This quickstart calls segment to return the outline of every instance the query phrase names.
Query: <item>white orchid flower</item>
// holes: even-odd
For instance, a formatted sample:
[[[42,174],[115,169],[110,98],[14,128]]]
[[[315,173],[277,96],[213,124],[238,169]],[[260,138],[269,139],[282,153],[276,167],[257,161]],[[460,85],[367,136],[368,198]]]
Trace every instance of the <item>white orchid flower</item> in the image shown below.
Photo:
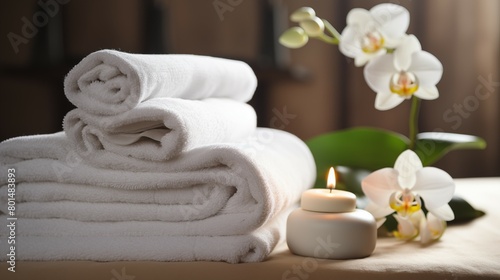
[[[422,51],[420,43],[414,35],[409,35],[404,39],[402,44],[395,50],[393,54],[386,54],[373,59],[364,69],[364,77],[371,89],[377,93],[375,104],[376,109],[381,110],[386,110],[394,108],[405,100],[410,98],[414,95],[422,99],[431,100],[438,98],[439,94],[437,87],[435,86],[441,78],[443,71],[443,66],[437,58],[428,52]]]
[[[355,66],[363,66],[370,60],[386,53],[386,48],[396,48],[404,37],[409,25],[410,18],[408,10],[403,7],[398,5],[385,3],[373,7],[370,11],[359,8],[352,9],[347,16],[347,27],[342,31],[339,49],[344,55],[355,59]]]
[[[421,209],[422,201],[423,200],[428,211],[440,219],[447,221],[454,220],[454,214],[447,202],[451,200],[455,190],[455,185],[451,176],[444,171],[433,167],[423,167],[419,157],[412,150],[406,150],[397,158],[394,168],[384,168],[376,171],[367,176],[362,182],[362,190],[369,199],[371,203],[367,211],[371,212],[375,218],[379,219],[394,212],[403,217],[407,217]]]

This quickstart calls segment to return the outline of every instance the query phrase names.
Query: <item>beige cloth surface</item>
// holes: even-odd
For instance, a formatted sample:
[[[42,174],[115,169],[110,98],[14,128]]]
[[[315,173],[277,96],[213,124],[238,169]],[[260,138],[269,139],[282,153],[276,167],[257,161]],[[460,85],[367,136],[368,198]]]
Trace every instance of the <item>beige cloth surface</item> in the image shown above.
[[[477,208],[486,211],[487,215],[469,223],[449,226],[442,240],[424,248],[417,242],[404,243],[391,238],[380,238],[372,256],[362,259],[337,261],[308,258],[292,255],[283,242],[266,261],[260,263],[232,264],[216,262],[82,262],[16,262],[16,273],[7,271],[8,264],[4,263],[0,264],[0,279],[69,279],[73,280],[86,279],[126,280],[157,279],[287,279],[293,280],[314,279],[401,279],[408,280],[413,279],[428,280],[437,279],[444,280],[473,279],[500,279],[500,178],[477,178],[473,179],[457,179],[457,193]]]

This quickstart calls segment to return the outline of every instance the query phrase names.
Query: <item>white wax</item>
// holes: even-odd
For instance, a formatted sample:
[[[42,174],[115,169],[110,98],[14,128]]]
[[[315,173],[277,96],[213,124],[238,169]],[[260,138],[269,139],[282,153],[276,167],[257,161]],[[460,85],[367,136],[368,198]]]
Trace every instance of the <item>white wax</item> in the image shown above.
[[[306,191],[302,194],[301,201],[301,208],[305,210],[319,212],[328,212],[333,213],[354,211],[356,206],[356,197],[353,193],[345,191],[340,190],[320,189],[311,189]]]

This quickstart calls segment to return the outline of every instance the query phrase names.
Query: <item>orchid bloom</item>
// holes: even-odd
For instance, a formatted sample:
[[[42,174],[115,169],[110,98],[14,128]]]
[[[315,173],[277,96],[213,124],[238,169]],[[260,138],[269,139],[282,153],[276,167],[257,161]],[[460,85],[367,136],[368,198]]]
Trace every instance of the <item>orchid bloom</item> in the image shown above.
[[[406,150],[397,158],[394,168],[384,168],[376,171],[367,176],[362,182],[362,190],[369,199],[370,203],[366,210],[372,213],[376,219],[380,219],[394,212],[404,218],[408,217],[420,210],[423,200],[428,211],[438,218],[445,221],[449,221],[454,219],[454,214],[448,203],[451,200],[455,190],[455,185],[451,176],[444,171],[433,167],[423,167],[421,162],[416,153],[410,150]]]
[[[391,49],[397,47],[403,38],[408,28],[410,19],[409,12],[403,7],[398,5],[385,3],[373,7],[370,11],[359,8],[352,9],[347,16],[347,27],[342,31],[339,49],[344,55],[355,59],[355,66],[363,66],[370,60],[378,56],[385,54],[387,48]]]
[[[442,65],[436,57],[429,53],[421,50],[421,46],[417,38],[413,35],[408,35],[403,41],[401,45],[395,50],[393,54],[385,54],[374,59],[365,67],[364,72],[365,79],[371,89],[377,93],[375,104],[376,109],[381,110],[386,110],[394,108],[405,100],[410,98],[414,95],[419,98],[429,100],[438,99],[439,93],[436,85],[441,78],[443,71]]]

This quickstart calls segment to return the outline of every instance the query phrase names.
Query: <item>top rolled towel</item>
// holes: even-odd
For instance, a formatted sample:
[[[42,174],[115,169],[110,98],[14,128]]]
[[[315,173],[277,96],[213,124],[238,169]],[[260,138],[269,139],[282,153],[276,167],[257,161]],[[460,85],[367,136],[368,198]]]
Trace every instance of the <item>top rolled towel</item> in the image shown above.
[[[86,57],[69,72],[65,79],[65,93],[70,102],[89,113],[97,115],[114,115],[130,110],[142,102],[157,97],[176,97],[186,99],[196,100],[214,97],[233,99],[237,101],[246,102],[252,98],[257,85],[257,80],[253,71],[246,63],[240,61],[206,56],[173,54],[155,55],[123,53],[119,51],[106,49],[92,53]]]

